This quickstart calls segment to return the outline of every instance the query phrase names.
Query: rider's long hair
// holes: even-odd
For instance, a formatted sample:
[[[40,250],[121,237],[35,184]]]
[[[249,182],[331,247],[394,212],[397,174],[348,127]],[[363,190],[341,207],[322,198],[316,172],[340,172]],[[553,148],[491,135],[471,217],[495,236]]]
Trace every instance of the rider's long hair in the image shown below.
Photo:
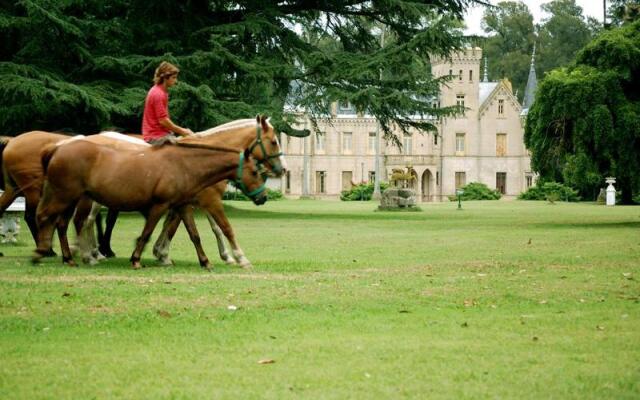
[[[156,68],[153,80],[154,84],[162,84],[165,80],[174,75],[178,74],[180,70],[174,65],[168,62],[164,61]]]

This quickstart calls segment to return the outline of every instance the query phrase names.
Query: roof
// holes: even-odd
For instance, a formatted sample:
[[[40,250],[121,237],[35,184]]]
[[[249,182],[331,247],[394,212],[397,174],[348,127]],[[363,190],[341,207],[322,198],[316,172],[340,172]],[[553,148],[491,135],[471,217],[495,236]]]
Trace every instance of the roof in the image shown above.
[[[482,105],[484,102],[494,90],[497,86],[499,82],[480,82],[479,85],[479,102],[478,104]]]

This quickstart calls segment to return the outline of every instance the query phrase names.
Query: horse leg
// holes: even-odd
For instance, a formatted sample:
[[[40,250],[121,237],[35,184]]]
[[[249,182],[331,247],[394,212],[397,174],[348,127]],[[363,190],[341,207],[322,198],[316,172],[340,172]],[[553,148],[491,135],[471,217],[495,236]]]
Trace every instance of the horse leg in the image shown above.
[[[41,197],[39,188],[37,189],[32,187],[22,191],[25,198],[25,209],[24,218],[37,246],[38,243],[38,236],[39,230],[36,218],[37,207]],[[42,254],[45,257],[51,257],[57,255],[50,246],[46,252]]]
[[[76,203],[63,199],[55,198],[50,192],[45,184],[41,201],[38,205],[36,212],[37,232],[37,247],[31,261],[37,264],[43,256],[48,256],[52,249],[52,241],[53,233],[60,215],[69,208],[70,204]]]
[[[83,197],[77,206],[74,218],[74,224],[77,235],[78,246],[83,263],[87,263],[91,265],[96,265],[100,258],[105,259],[98,251],[96,247],[95,237],[93,231],[93,227],[95,219],[95,215],[99,212],[101,206],[87,197]]]
[[[63,264],[67,263],[66,264],[72,267],[76,266],[75,260],[74,262],[70,249],[67,236],[68,226],[76,208],[76,204],[73,205],[64,210],[57,223],[57,228],[60,244],[62,254],[62,258]]]
[[[13,202],[18,197],[18,193],[13,187],[7,186],[4,192],[0,196],[0,218],[6,210]]]
[[[247,259],[242,250],[236,241],[234,232],[225,214],[221,199],[216,198],[206,206],[207,216],[212,227],[214,223],[221,229],[231,246],[233,256],[239,265],[244,268],[251,268],[252,266],[251,262]]]
[[[13,202],[18,196],[17,190],[16,192],[13,187],[7,185],[5,190],[0,197],[0,219],[6,210]],[[0,256],[4,256],[3,255],[0,251]]]
[[[99,250],[101,254],[108,258],[115,257],[115,254],[111,248],[110,243],[113,230],[118,217],[119,211],[115,210],[109,209],[107,213],[106,222],[106,227],[102,238],[99,237]]]
[[[182,219],[189,234],[191,240],[195,247],[201,267],[207,270],[211,270],[211,265],[202,247],[201,241],[197,229],[193,216],[193,206],[188,205],[182,206],[179,210],[180,216]]]
[[[235,265],[236,261],[234,257],[230,256],[224,239],[224,235],[222,231],[213,218],[209,212],[206,212],[207,219],[214,234],[215,235],[220,257],[226,264],[231,265]]]
[[[162,231],[157,240],[154,246],[153,251],[154,256],[164,265],[172,265],[173,263],[169,256],[169,252],[171,241],[176,232],[181,220],[179,214],[172,209],[166,216]]]
[[[142,232],[138,240],[135,248],[130,259],[133,269],[140,269],[142,266],[140,262],[140,258],[143,250],[160,218],[168,210],[168,205],[166,204],[157,204],[151,207],[151,208],[147,214],[146,222]]]

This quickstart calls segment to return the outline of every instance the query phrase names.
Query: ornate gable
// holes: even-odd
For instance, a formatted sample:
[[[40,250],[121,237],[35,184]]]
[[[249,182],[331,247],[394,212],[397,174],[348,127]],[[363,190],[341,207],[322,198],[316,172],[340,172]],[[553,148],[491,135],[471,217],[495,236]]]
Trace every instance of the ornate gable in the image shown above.
[[[506,99],[505,104],[510,104],[515,111],[517,116],[522,112],[522,108],[519,102],[512,92],[511,87],[511,83],[505,79],[498,82],[495,87],[482,103],[479,108],[478,115],[478,119],[482,118],[489,108],[493,106],[499,96],[502,96]]]

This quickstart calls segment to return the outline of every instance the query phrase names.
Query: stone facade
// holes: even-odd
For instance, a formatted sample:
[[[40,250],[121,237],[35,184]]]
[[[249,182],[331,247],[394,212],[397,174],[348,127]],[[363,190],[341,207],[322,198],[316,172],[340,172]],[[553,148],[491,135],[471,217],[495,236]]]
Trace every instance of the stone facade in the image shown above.
[[[440,201],[455,193],[456,188],[470,182],[481,182],[504,193],[504,198],[513,198],[533,184],[534,176],[530,167],[530,159],[523,142],[522,108],[514,95],[509,81],[489,82],[480,80],[481,49],[475,48],[458,53],[449,60],[436,60],[431,67],[435,76],[454,74],[454,79],[441,89],[439,106],[450,106],[462,101],[467,110],[463,116],[435,121],[438,130],[437,134],[416,132],[406,136],[400,135],[404,146],[402,151],[380,140],[380,168],[383,174],[383,181],[388,181],[392,169],[412,166],[416,176],[414,186],[419,201]],[[295,197],[306,195],[317,197],[337,198],[342,190],[349,188],[352,182],[372,181],[375,168],[375,133],[378,125],[374,118],[357,114],[349,104],[333,104],[330,119],[319,121],[319,130],[305,139],[284,136],[283,148],[287,158],[289,170],[285,178],[270,185],[281,188],[285,195]]]

